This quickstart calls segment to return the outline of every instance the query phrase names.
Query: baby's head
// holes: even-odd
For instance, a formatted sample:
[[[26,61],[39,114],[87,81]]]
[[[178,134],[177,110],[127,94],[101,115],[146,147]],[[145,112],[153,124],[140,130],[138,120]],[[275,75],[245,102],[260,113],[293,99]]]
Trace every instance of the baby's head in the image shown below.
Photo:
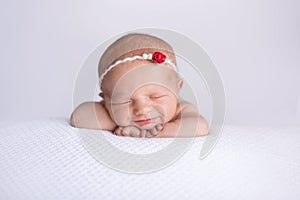
[[[177,72],[175,55],[171,46],[161,39],[150,35],[142,34],[129,34],[122,37],[109,46],[103,54],[99,63],[98,70],[100,81],[100,86],[102,91],[100,95],[104,100],[105,106],[113,120],[120,126],[127,126],[132,125],[137,126],[142,129],[148,129],[160,123],[165,123],[171,121],[175,116],[179,106],[178,93],[182,86],[183,82],[179,77]]]

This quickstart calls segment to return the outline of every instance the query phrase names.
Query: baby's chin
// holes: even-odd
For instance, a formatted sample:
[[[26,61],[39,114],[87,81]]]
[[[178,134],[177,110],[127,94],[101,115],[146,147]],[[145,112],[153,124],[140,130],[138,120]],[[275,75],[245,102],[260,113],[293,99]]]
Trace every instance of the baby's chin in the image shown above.
[[[156,126],[154,125],[151,124],[151,125],[140,126],[136,125],[134,126],[137,126],[139,129],[144,130],[148,130],[153,128],[154,127]]]

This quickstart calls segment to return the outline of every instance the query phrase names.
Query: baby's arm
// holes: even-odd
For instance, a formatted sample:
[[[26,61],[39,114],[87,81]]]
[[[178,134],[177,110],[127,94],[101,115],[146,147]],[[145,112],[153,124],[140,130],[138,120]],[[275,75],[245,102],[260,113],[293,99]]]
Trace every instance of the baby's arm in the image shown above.
[[[96,129],[112,131],[117,127],[114,121],[112,120],[103,104],[103,102],[86,102],[81,104],[73,111],[73,112],[70,119],[70,124],[75,127],[81,128],[92,129]]]
[[[200,136],[204,136],[208,134],[208,124],[206,120],[198,113],[197,108],[196,108],[191,104],[187,102],[183,101],[181,103],[181,111],[177,118],[173,121],[165,124],[163,129],[160,131],[156,137],[187,137]]]

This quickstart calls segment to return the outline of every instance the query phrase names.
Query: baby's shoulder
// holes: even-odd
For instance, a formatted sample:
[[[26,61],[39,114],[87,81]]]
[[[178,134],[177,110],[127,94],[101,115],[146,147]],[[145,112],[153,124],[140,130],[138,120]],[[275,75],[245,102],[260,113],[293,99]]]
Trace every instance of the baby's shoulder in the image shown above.
[[[195,106],[191,103],[183,99],[180,99],[178,104],[177,111],[177,117],[175,118],[180,118],[184,116],[197,116],[199,115],[197,107]]]
[[[196,107],[191,103],[183,99],[180,99],[179,102],[179,108],[180,110],[191,109],[196,109]]]

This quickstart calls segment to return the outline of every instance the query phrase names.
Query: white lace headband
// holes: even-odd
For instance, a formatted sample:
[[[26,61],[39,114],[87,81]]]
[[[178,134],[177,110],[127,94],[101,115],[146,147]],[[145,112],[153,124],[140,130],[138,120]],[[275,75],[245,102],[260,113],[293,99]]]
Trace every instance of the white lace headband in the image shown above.
[[[149,60],[155,63],[159,63],[157,64],[163,63],[167,63],[171,65],[176,72],[177,72],[177,68],[175,64],[169,59],[166,56],[166,55],[160,52],[154,52],[153,54],[151,53],[141,55],[143,56],[138,56],[128,57],[124,59],[120,60],[118,60],[108,67],[102,74],[99,79],[99,84],[101,87],[102,81],[107,73],[115,67],[120,64],[123,63],[135,60]]]

